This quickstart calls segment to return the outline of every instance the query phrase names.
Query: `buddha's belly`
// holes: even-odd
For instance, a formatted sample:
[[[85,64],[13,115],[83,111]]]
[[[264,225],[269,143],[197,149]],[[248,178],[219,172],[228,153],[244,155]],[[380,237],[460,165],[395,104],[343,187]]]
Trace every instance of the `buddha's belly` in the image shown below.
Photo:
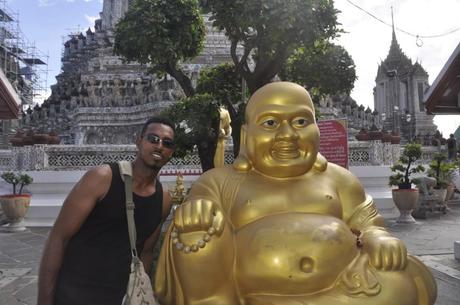
[[[358,253],[356,238],[344,222],[334,217],[315,214],[287,213],[268,216],[258,220],[239,229],[235,235],[236,245],[236,277],[240,291],[243,295],[263,293],[274,294],[300,294],[313,293],[332,286],[339,275]]]

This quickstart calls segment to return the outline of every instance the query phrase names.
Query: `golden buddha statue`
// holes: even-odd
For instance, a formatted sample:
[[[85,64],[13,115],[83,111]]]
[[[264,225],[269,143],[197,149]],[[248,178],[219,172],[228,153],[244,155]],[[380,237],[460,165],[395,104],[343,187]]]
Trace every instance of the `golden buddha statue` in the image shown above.
[[[366,196],[360,182],[346,169],[330,163],[318,153],[319,131],[315,121],[314,107],[308,92],[300,86],[286,82],[274,82],[256,91],[248,103],[241,132],[241,151],[233,165],[213,169],[203,174],[194,184],[183,204],[176,209],[173,222],[168,231],[161,251],[154,283],[155,294],[163,305],[285,305],[293,304],[324,305],[433,305],[438,291],[433,276],[417,258],[407,255],[406,247],[400,240],[390,235],[383,227],[383,219],[378,213],[371,197]]]
[[[218,108],[219,114],[219,133],[216,147],[216,151],[214,157],[214,167],[223,167],[225,160],[224,161],[225,154],[225,140],[231,136],[232,129],[231,126],[231,119],[230,115],[228,111],[225,107],[222,106]]]
[[[184,180],[183,176],[180,172],[176,177],[176,183],[173,190],[169,191],[169,192],[173,206],[180,205],[183,201],[185,197],[185,191]]]

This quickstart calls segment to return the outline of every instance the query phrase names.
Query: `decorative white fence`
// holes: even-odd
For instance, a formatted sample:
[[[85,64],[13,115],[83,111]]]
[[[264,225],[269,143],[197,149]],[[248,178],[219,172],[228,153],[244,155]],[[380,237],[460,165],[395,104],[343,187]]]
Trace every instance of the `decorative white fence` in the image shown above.
[[[82,170],[105,163],[114,162],[121,160],[134,160],[136,153],[136,149],[135,145],[32,145],[34,146],[15,147],[10,150],[0,150],[0,170],[15,170],[30,171],[53,170]],[[391,165],[399,159],[401,146],[377,141],[370,141],[366,142],[349,142],[349,166],[372,166]],[[201,174],[200,160],[197,154],[191,154],[183,159],[174,158],[162,169],[162,174],[166,175],[171,174],[176,174],[178,171],[184,174]],[[428,163],[432,158],[433,154],[440,150],[436,147],[422,147],[422,159],[419,163]],[[226,152],[225,162],[229,164],[233,162],[233,156],[230,150]]]

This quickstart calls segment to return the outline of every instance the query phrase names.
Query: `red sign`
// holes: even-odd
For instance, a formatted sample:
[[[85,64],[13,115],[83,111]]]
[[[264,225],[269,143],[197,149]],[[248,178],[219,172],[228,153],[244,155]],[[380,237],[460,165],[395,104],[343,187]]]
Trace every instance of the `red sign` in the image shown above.
[[[347,127],[347,120],[323,120],[317,122],[320,132],[320,146],[319,150],[322,155],[330,162],[334,163],[348,169],[348,150]]]

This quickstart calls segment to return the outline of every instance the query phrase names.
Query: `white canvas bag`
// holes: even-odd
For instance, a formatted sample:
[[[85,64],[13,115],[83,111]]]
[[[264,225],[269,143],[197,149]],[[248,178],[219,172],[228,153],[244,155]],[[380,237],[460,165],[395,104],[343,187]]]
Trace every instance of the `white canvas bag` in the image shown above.
[[[137,236],[134,218],[134,205],[132,193],[132,172],[131,163],[127,161],[119,161],[119,165],[121,176],[125,186],[126,205],[126,209],[130,244],[132,257],[131,270],[126,292],[121,305],[159,305],[154,296],[153,291],[149,277],[145,271],[143,264],[138,256],[136,248],[136,236]]]

